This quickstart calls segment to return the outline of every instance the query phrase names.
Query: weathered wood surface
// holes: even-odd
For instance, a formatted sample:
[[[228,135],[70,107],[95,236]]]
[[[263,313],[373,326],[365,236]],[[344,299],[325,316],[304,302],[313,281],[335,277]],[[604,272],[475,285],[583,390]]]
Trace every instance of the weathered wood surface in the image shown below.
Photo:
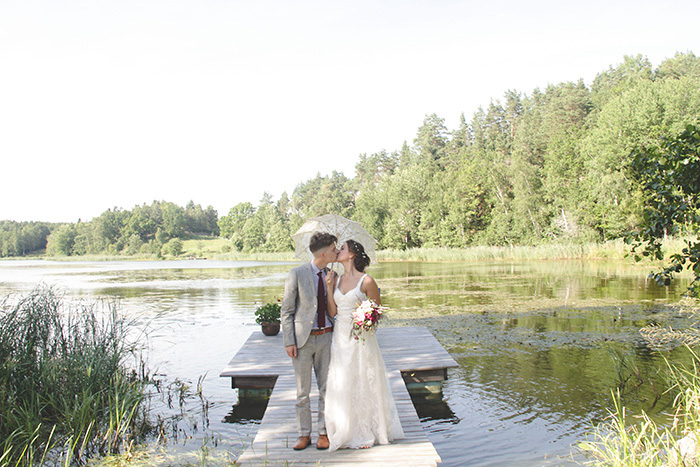
[[[418,372],[424,370],[433,374],[435,370],[456,367],[457,363],[425,327],[378,328],[377,337],[388,372],[397,369],[403,372]],[[245,378],[247,382],[256,377],[274,377],[287,374],[293,374],[293,368],[289,358],[286,354],[281,334],[274,336],[265,336],[260,332],[253,332],[243,346],[220,373],[220,377]]]
[[[377,335],[387,369],[392,392],[395,399],[406,438],[389,444],[361,450],[318,451],[313,445],[302,451],[294,451],[292,447],[297,438],[295,411],[296,391],[292,365],[285,352],[281,336],[268,337],[259,332],[253,333],[236,355],[221,373],[221,377],[231,377],[233,387],[253,387],[257,378],[263,385],[265,381],[276,381],[268,405],[253,443],[237,460],[239,466],[357,466],[361,465],[382,466],[436,466],[441,460],[436,450],[423,431],[404,382],[405,377],[413,378],[423,370],[434,382],[446,368],[458,365],[425,327],[380,328]],[[314,381],[312,388],[312,408],[315,412],[318,397]],[[315,444],[316,438],[315,432],[312,437]]]

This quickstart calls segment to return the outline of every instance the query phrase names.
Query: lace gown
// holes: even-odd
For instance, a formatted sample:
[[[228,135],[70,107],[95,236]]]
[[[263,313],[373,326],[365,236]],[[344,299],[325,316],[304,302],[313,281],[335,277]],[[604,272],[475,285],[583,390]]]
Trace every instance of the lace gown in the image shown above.
[[[372,334],[366,334],[364,341],[354,339],[351,334],[352,324],[351,314],[360,302],[368,298],[360,289],[366,274],[360,280],[355,288],[343,295],[337,287],[334,294],[338,312],[335,321],[325,404],[325,414],[326,426],[330,442],[330,450],[345,448],[357,449],[390,442],[404,437],[397,411],[389,386],[384,363],[376,337]]]

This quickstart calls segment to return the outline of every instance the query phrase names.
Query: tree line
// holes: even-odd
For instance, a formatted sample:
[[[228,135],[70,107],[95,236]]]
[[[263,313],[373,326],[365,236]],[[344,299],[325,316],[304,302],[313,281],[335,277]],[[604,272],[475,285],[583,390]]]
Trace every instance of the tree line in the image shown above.
[[[352,178],[338,172],[309,179],[276,200],[266,193],[258,205],[240,202],[219,218],[214,208],[203,209],[191,202],[184,208],[165,201],[136,207],[131,211],[114,208],[89,222],[56,226],[41,223],[51,232],[45,238],[48,255],[99,253],[122,254],[159,253],[170,240],[196,233],[226,237],[234,250],[246,252],[292,250],[291,235],[307,218],[333,212],[361,222],[379,242],[379,248],[406,249],[415,247],[535,244],[547,242],[591,242],[619,238],[639,226],[645,214],[647,188],[633,176],[633,151],[655,145],[662,137],[682,133],[688,124],[700,121],[700,59],[691,52],[679,53],[654,68],[645,56],[626,56],[622,62],[599,73],[589,87],[583,81],[554,84],[527,94],[513,90],[477,110],[469,120],[462,114],[458,128],[448,129],[444,119],[434,114],[427,115],[411,143],[405,142],[399,149],[360,155]],[[5,247],[25,236],[18,223],[5,223],[0,228],[0,256],[22,255],[41,244],[40,240],[27,247]],[[27,239],[32,230],[27,223]]]
[[[245,251],[275,251],[292,249],[289,237],[306,218],[332,212],[360,221],[378,241],[380,248],[406,249],[414,247],[533,244],[548,242],[578,242],[601,241],[622,237],[641,223],[645,201],[644,186],[631,176],[632,152],[637,148],[655,145],[663,135],[677,135],[689,124],[700,120],[700,59],[690,52],[677,54],[654,68],[645,56],[626,56],[623,62],[598,74],[589,88],[581,81],[551,85],[527,95],[509,89],[503,98],[477,110],[469,121],[463,115],[457,128],[449,131],[443,118],[428,114],[410,146],[407,142],[397,151],[361,155],[352,179],[340,173],[316,177],[298,185],[289,197],[285,192],[275,204],[267,194],[257,207],[245,202],[235,206],[219,222],[222,235],[232,240],[234,249]]]
[[[55,224],[7,221],[0,223],[0,257],[20,256],[43,250],[50,256],[65,256],[95,254],[156,254],[169,253],[172,248],[178,249],[177,240],[193,235],[219,236],[218,213],[210,206],[205,209],[191,201],[184,208],[170,202],[154,201],[153,204],[137,206],[130,210],[126,210],[119,208],[109,209],[89,222]]]
[[[45,249],[48,237],[54,225],[49,223],[31,222],[0,221],[0,257],[14,257],[23,256],[33,252]]]
[[[205,208],[191,201],[183,208],[172,202],[160,201],[153,201],[150,205],[144,204],[129,210],[118,208],[109,209],[89,222],[66,223],[58,224],[35,222],[0,221],[0,257],[16,257],[44,251],[50,256],[69,256],[95,254],[122,255],[147,254],[177,254],[182,246],[181,240],[193,235],[219,236],[218,212],[211,206]]]

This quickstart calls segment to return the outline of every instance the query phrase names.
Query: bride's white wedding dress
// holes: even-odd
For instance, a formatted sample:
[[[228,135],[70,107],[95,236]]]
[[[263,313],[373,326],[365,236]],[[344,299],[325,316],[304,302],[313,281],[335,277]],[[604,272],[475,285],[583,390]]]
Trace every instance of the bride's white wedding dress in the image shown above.
[[[360,290],[365,274],[353,289],[343,294],[336,285],[334,296],[337,306],[325,403],[325,421],[332,451],[341,448],[364,448],[379,444],[387,444],[396,439],[404,438],[395,403],[389,387],[385,366],[376,337],[372,333],[365,334],[365,340],[357,340],[351,335],[352,327],[352,313],[359,303],[367,299],[366,295]]]

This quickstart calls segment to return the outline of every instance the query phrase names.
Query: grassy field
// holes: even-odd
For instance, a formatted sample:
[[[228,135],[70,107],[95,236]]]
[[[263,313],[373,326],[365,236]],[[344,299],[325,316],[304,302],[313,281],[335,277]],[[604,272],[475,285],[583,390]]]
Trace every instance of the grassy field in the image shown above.
[[[299,261],[295,257],[293,252],[263,252],[253,253],[232,252],[224,254],[216,255],[213,259],[229,261],[242,261],[246,260],[259,261]]]
[[[231,242],[227,239],[218,237],[214,238],[210,237],[200,237],[198,238],[183,240],[183,251],[181,256],[190,257],[203,257],[211,259],[217,255],[225,253],[231,249]]]

